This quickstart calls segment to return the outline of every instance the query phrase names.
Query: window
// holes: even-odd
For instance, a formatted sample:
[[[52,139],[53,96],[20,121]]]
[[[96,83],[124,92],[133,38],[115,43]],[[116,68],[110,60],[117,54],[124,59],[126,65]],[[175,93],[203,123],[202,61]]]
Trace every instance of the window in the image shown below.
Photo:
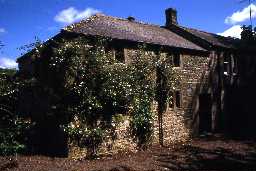
[[[237,56],[233,57],[233,62],[234,60],[233,67],[233,75],[236,75],[238,73],[237,60]]]
[[[169,102],[169,108],[174,108],[174,100],[173,93],[174,92],[170,91],[169,96],[170,97]]]
[[[169,108],[173,108],[177,107],[175,108],[181,108],[182,106],[182,102],[181,93],[180,91],[176,91],[172,92],[172,90],[169,95],[170,99],[169,100]]]
[[[111,61],[115,60],[115,50],[111,45],[107,45],[106,47],[105,45],[105,55],[111,59]]]
[[[229,62],[228,64],[228,62],[224,62],[224,66],[223,64],[224,70],[224,75],[228,75]]]
[[[229,57],[227,54],[224,58],[223,67],[224,71],[224,75],[229,75],[230,69],[230,64],[229,60],[230,62]]]
[[[125,63],[125,58],[124,49],[122,48],[116,48],[115,53],[115,59],[116,61],[121,63]]]
[[[175,98],[176,106],[177,108],[181,108],[181,95],[180,91],[176,91],[175,94]]]
[[[105,46],[104,51],[105,49],[105,54],[111,53],[113,50],[113,49],[110,45],[106,45],[108,46]]]
[[[181,64],[180,55],[179,53],[174,53],[173,58],[173,63],[175,67],[180,67]]]

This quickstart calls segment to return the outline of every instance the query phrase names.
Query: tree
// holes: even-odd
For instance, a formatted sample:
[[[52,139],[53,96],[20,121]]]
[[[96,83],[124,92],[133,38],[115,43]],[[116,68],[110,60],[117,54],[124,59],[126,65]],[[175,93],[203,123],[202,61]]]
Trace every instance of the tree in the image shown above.
[[[241,36],[241,40],[239,44],[239,49],[247,52],[253,52],[255,51],[256,41],[256,28],[252,29],[254,28],[250,25],[251,26],[245,26],[245,24],[242,28]]]
[[[241,39],[246,42],[251,43],[255,41],[256,41],[256,36],[255,32],[256,30],[256,26],[253,30],[253,28],[250,24],[250,26],[247,26],[243,25],[241,35]]]
[[[16,112],[18,99],[18,84],[14,77],[16,70],[12,69],[0,69],[0,155],[8,155],[19,152],[23,151],[25,148],[25,135],[24,137],[25,130],[29,125],[29,123],[25,122],[23,119],[18,116]]]

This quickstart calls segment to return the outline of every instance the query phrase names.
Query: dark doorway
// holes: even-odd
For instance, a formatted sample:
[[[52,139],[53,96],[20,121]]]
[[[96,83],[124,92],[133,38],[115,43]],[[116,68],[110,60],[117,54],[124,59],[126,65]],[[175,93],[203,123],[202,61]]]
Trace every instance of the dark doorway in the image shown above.
[[[212,108],[211,101],[211,95],[209,94],[200,94],[199,97],[199,132],[202,133],[207,132],[211,132],[212,128],[212,123],[211,106]]]

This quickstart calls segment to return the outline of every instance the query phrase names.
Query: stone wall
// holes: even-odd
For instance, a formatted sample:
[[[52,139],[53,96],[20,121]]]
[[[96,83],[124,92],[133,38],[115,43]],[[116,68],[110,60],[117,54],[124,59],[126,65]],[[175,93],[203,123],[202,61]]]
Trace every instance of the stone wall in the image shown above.
[[[105,155],[103,156],[115,154],[121,152],[127,151],[128,152],[136,152],[137,150],[137,145],[131,133],[130,123],[131,121],[131,116],[118,114],[121,119],[117,121],[114,119],[112,119],[111,123],[106,123],[103,121],[99,121],[98,124],[107,126],[108,127],[104,129],[103,137],[103,141],[97,149],[97,155]],[[87,148],[80,148],[75,144],[70,144],[69,153],[69,157],[75,159],[79,159],[85,157],[90,157],[91,151],[93,149]]]
[[[99,150],[99,153],[102,154],[111,153],[109,154],[117,153],[121,151],[131,151],[135,152],[137,149],[136,150],[137,145],[134,141],[133,137],[131,133],[130,124],[131,117],[129,116],[122,116],[122,121],[117,122],[113,121],[112,124],[113,128],[106,133],[104,141],[102,144]]]
[[[216,66],[217,59],[216,59],[212,56],[204,57],[198,56],[182,55],[182,59],[183,67],[179,68],[181,83],[180,87],[177,89],[180,89],[182,98],[182,108],[179,109],[182,111],[186,127],[190,130],[192,134],[197,134],[198,132],[199,120],[198,115],[199,105],[199,95],[204,93],[208,94],[212,94],[212,88],[210,84],[209,84],[211,77],[211,68],[215,68]],[[170,109],[168,110],[172,110],[174,109]]]
[[[171,107],[168,103],[165,112],[156,115],[155,122],[154,121],[155,132],[154,136],[155,140],[154,142],[159,143],[159,129],[162,129],[162,141],[163,145],[169,145],[179,143],[183,143],[189,140],[193,135],[198,134],[199,128],[199,119],[198,115],[199,103],[199,94],[204,93],[208,93],[214,96],[213,91],[210,83],[213,74],[217,74],[211,70],[215,70],[217,63],[217,57],[212,54],[207,57],[199,56],[195,56],[182,54],[181,59],[182,65],[179,67],[173,69],[176,70],[179,82],[175,89],[180,91],[181,95],[181,105],[178,109],[175,105]],[[158,107],[158,104],[154,103],[154,109]],[[158,117],[162,117],[160,119],[160,123]]]
[[[159,104],[156,102],[153,103],[152,108],[154,115],[154,126],[153,143],[158,144],[162,142],[165,146],[178,143],[183,143],[189,140],[191,136],[198,133],[199,125],[198,108],[199,110],[199,102],[198,98],[200,93],[207,93],[214,97],[214,89],[211,83],[215,82],[214,75],[216,75],[217,57],[213,52],[208,56],[197,56],[186,53],[180,53],[181,64],[180,67],[175,67],[174,70],[177,74],[179,84],[175,85],[175,90],[180,92],[181,105],[178,107],[174,105],[172,108],[168,103],[165,110],[163,113],[159,113]],[[125,119],[119,123],[113,123],[115,129],[110,130],[106,135],[103,143],[99,149],[99,153],[116,153],[122,150],[136,151],[136,143],[134,143],[130,130],[130,117],[125,115]],[[125,63],[128,64],[132,62],[132,58],[136,56],[136,50],[131,48],[124,48],[125,59]],[[153,51],[149,51],[150,57],[157,57],[157,53]],[[31,63],[24,63],[24,66],[31,66]],[[162,53],[160,57],[166,57],[166,53]],[[19,64],[23,67],[23,63]],[[152,71],[152,73],[156,73],[156,71]]]
[[[184,117],[184,113],[182,110],[178,110],[174,111],[167,109],[163,114],[159,115],[155,115],[154,122],[154,136],[153,143],[156,144],[161,144],[165,146],[168,146],[173,145],[179,143],[184,143],[188,141],[190,136],[190,130],[186,128],[185,123]],[[162,117],[162,122],[160,121],[159,123],[159,117]],[[155,103],[154,108],[157,108],[157,106]],[[160,133],[162,130],[162,136],[161,133]]]
[[[215,72],[217,64],[217,55],[212,53],[208,56],[198,56],[187,54],[181,54],[181,63],[180,67],[175,67],[174,70],[178,79],[179,84],[176,85],[175,89],[180,91],[181,97],[181,105],[179,108],[175,106],[171,107],[167,104],[165,112],[161,113],[158,112],[158,103],[155,101],[153,102],[152,109],[154,113],[154,126],[153,143],[158,144],[162,142],[166,146],[179,143],[184,143],[188,141],[194,135],[198,134],[199,128],[199,119],[198,115],[199,105],[199,95],[202,93],[207,93],[214,97],[214,89],[212,86],[214,76],[219,74]],[[125,49],[125,63],[131,63],[133,58],[136,56],[136,50],[132,49]],[[128,137],[128,141],[123,137],[123,144],[128,147],[129,146],[133,148],[137,145],[130,145],[126,142],[132,142]],[[149,51],[150,55],[153,57],[157,57],[156,53]],[[167,53],[162,53],[160,57],[167,57]],[[118,144],[120,145],[122,141],[117,140]],[[120,134],[123,131],[121,127],[121,131],[117,130]],[[129,134],[127,131],[126,133],[128,136]]]

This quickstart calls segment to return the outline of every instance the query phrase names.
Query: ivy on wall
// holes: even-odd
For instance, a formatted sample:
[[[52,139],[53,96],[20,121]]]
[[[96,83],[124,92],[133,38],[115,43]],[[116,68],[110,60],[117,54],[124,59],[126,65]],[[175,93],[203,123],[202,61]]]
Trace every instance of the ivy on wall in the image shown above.
[[[124,113],[132,115],[131,127],[135,142],[141,147],[146,147],[151,139],[153,128],[153,114],[151,109],[153,100],[158,100],[164,96],[159,94],[166,94],[164,102],[168,99],[168,93],[174,84],[172,65],[168,58],[161,54],[161,49],[157,53],[150,50],[143,44],[138,46],[132,58],[131,63],[127,64],[121,63],[113,58],[112,54],[107,51],[106,48],[111,40],[100,38],[89,40],[83,37],[79,37],[68,40],[51,41],[51,47],[46,44],[38,46],[33,54],[35,69],[34,79],[38,88],[31,88],[34,90],[33,101],[42,101],[43,94],[47,94],[48,99],[44,98],[44,112],[42,117],[30,117],[37,118],[36,123],[44,122],[39,118],[48,121],[47,117],[54,118],[55,124],[64,125],[65,129],[73,140],[78,142],[81,147],[86,147],[92,149],[92,154],[97,154],[97,148],[102,142],[104,134],[104,130],[108,127],[108,123],[116,113]],[[26,112],[37,116],[39,112],[35,112],[38,106],[34,104],[32,112],[28,111]],[[162,76],[163,81],[157,81],[158,74],[157,69]],[[78,125],[74,126],[74,116],[79,121]],[[42,94],[36,91],[40,89],[44,92]],[[164,93],[159,87],[159,83],[161,88],[165,90]]]

